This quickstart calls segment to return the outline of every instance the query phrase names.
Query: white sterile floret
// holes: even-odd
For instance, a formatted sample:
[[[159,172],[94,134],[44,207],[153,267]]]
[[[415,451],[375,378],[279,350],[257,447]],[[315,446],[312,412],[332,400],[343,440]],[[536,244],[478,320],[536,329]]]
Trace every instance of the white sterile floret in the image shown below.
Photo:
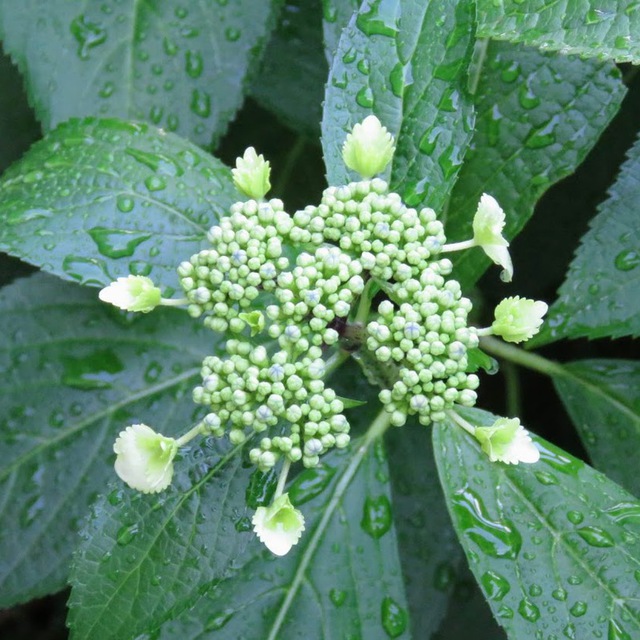
[[[500,461],[507,464],[534,463],[540,459],[540,453],[526,430],[522,427],[518,418],[499,418],[491,427],[476,427],[474,436],[480,443],[483,450],[489,457],[492,462]]]
[[[368,179],[384,171],[391,160],[395,149],[393,137],[375,115],[370,115],[354,126],[352,132],[348,134],[342,150],[342,156],[346,166],[360,174],[363,178]]]
[[[293,507],[287,493],[277,497],[269,507],[258,507],[253,517],[252,522],[254,530],[261,542],[273,553],[278,556],[283,556],[287,554],[293,545],[297,544],[305,528],[304,523],[304,518],[301,512]]]
[[[119,477],[132,488],[145,493],[153,493],[161,491],[167,488],[171,482],[173,473],[173,461],[178,449],[178,445],[175,439],[163,436],[144,424],[135,424],[120,433],[114,444],[113,450],[117,455],[115,466],[115,470]]]
[[[159,288],[155,286],[152,280],[148,277],[131,275],[126,277],[121,277],[103,289],[99,293],[99,297],[101,301],[111,304],[124,310],[130,311],[148,313],[161,303],[161,292]]]
[[[270,167],[269,162],[264,159],[263,155],[258,155],[253,147],[248,147],[242,158],[237,158],[236,163],[236,168],[232,169],[232,173],[235,186],[246,195],[256,200],[262,199],[271,187],[270,182]]]
[[[544,317],[549,307],[545,302],[522,298],[517,296],[506,298],[499,303],[495,310],[495,319],[491,327],[494,334],[502,337],[505,341],[517,343],[528,340],[538,333]]]
[[[505,225],[505,214],[495,198],[485,193],[481,198],[473,221],[474,243],[482,248],[490,259],[496,264],[502,266],[504,270],[501,276],[505,282],[511,281],[513,274],[513,266],[508,249],[509,243],[501,234]]]

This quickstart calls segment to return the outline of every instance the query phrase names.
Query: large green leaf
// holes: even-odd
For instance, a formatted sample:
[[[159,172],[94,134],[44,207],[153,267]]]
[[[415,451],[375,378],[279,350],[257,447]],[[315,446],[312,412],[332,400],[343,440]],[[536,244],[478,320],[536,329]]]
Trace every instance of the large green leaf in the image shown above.
[[[320,129],[320,121],[322,117],[322,103],[328,70],[323,50],[322,33],[322,13],[318,3],[301,0],[291,0],[285,4],[281,17],[281,21],[266,49],[260,72],[251,86],[251,95],[264,107],[270,110],[284,123],[304,135],[317,139]]]
[[[286,557],[276,558],[256,541],[248,547],[245,562],[226,580],[212,588],[186,617],[163,627],[161,638],[189,640],[209,638],[260,638],[264,640],[307,638],[332,640],[336,638],[409,638],[409,624],[396,545],[387,465],[382,446],[368,449],[359,467],[354,465],[353,452],[339,452],[329,455],[317,470],[307,470],[298,476],[289,490],[292,500],[304,512],[307,528],[300,542]]]
[[[478,31],[481,36],[533,45],[546,50],[558,51],[564,54],[574,53],[586,57],[608,58],[620,62],[640,62],[640,7],[636,0],[559,0],[552,2],[545,0],[478,0]]]
[[[195,446],[188,459],[179,459],[175,463],[177,473],[168,491],[160,495],[147,496],[128,490],[116,490],[100,498],[92,510],[91,518],[81,532],[82,541],[74,556],[70,579],[72,589],[68,622],[73,639],[126,640],[175,616],[200,598],[200,589],[223,575],[234,558],[244,549],[249,537],[244,531],[246,489],[251,469],[242,467],[239,449],[226,450],[215,440],[205,446]]]
[[[584,236],[564,282],[559,291],[559,297],[550,310],[546,327],[537,343],[541,343],[565,337],[586,337],[590,338],[632,336],[640,336],[640,297],[637,292],[640,281],[640,246],[638,242],[638,202],[640,198],[640,139],[631,148],[616,181],[609,191],[609,198],[599,206],[598,213],[591,223],[591,228]]]
[[[566,364],[561,367],[566,374],[553,378],[555,386],[595,466],[636,496],[640,496],[640,478],[636,467],[640,452],[640,362],[628,360],[603,360],[584,360]]]
[[[471,136],[473,109],[467,90],[467,68],[471,57],[474,38],[474,20],[473,3],[469,1],[425,2],[418,3],[407,0],[394,0],[382,3],[376,0],[365,0],[342,34],[330,73],[326,93],[322,126],[324,155],[330,184],[343,184],[353,176],[345,167],[341,157],[341,145],[354,124],[374,112],[397,139],[397,148],[391,173],[392,186],[400,191],[409,205],[416,206],[424,201],[436,209],[444,203],[455,181]]]
[[[392,484],[394,521],[398,539],[398,546],[414,639],[428,639],[437,630],[447,610],[452,592],[456,584],[464,558],[449,516],[437,476],[430,431],[422,425],[410,424],[404,428],[392,430],[387,436],[389,456],[389,467]]]
[[[194,407],[188,393],[198,377],[200,360],[212,347],[211,333],[197,326],[187,315],[175,310],[164,310],[131,320],[99,302],[94,291],[69,284],[41,273],[5,287],[0,292],[3,339],[0,343],[0,526],[0,607],[62,589],[66,581],[69,561],[79,523],[97,494],[104,491],[109,480],[114,479],[112,445],[119,431],[129,424],[144,422],[167,434],[181,432],[192,423]]]
[[[492,194],[506,211],[506,236],[512,238],[522,229],[532,214],[536,202],[552,184],[572,173],[595,143],[619,107],[625,92],[615,65],[569,57],[542,53],[534,49],[508,43],[488,42],[475,97],[478,112],[473,143],[464,163],[450,201],[446,229],[450,242],[466,239],[472,236],[471,224],[482,192]],[[489,265],[489,260],[479,248],[453,256],[456,262],[456,277],[467,285],[474,283]],[[544,254],[544,247],[538,247],[537,251]]]
[[[445,423],[434,428],[434,448],[440,476],[450,512],[474,574],[482,587],[496,617],[513,639],[545,637],[632,639],[640,636],[639,577],[640,561],[640,504],[627,492],[597,471],[541,439],[534,439],[542,454],[539,463],[511,466],[491,462],[472,438],[453,423]],[[491,424],[495,417],[477,410],[465,412],[465,416],[477,424]]]
[[[237,196],[229,171],[224,165],[188,142],[151,126],[112,119],[88,120],[67,122],[29,150],[26,156],[7,171],[0,182],[0,249],[64,278],[95,286],[107,284],[118,276],[133,274],[150,275],[160,286],[178,287],[175,270],[179,262],[202,248],[208,228],[224,215]]]
[[[325,52],[326,60],[332,65],[333,57],[337,49],[342,30],[347,26],[352,16],[358,9],[360,5],[359,0],[322,0],[323,12],[323,28]]]
[[[171,131],[175,131],[201,145],[209,145],[221,135],[242,101],[244,80],[249,68],[258,58],[273,21],[271,0],[237,0],[230,2],[203,0],[194,3],[166,2],[86,2],[82,0],[26,0],[0,3],[0,31],[5,47],[24,74],[36,113],[46,131],[71,117],[98,116],[145,120]]]

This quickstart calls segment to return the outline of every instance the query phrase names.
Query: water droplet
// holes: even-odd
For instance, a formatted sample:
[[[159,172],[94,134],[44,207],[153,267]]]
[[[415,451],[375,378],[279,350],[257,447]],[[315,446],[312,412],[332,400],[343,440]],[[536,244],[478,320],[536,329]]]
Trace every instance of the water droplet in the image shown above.
[[[132,147],[128,147],[125,151],[126,154],[132,157],[137,161],[151,169],[155,172],[171,176],[181,176],[184,172],[181,166],[173,159],[165,155],[158,153],[152,153]]]
[[[82,59],[88,59],[90,50],[105,42],[107,38],[107,33],[100,24],[88,21],[84,15],[80,15],[72,21],[70,27],[71,33],[78,43],[78,56]]]
[[[177,130],[179,125],[179,121],[178,116],[174,114],[170,114],[167,118],[167,129],[172,132]]]
[[[539,585],[535,584],[531,584],[529,588],[529,595],[533,597],[537,597],[541,595],[542,591],[542,589]]]
[[[560,121],[559,116],[555,115],[547,122],[541,126],[532,128],[525,140],[525,146],[531,149],[538,149],[547,147],[555,142],[556,140],[555,130]]]
[[[237,532],[248,532],[252,530],[252,526],[251,519],[247,516],[240,518],[234,523],[234,527]]]
[[[353,62],[355,60],[356,56],[355,50],[353,48],[349,48],[343,55],[342,60],[345,64],[349,64]]]
[[[139,526],[136,522],[135,524],[122,526],[118,531],[116,536],[116,540],[117,544],[121,546],[125,546],[129,544],[135,537],[139,531]]]
[[[459,103],[460,95],[457,89],[452,86],[448,86],[443,93],[437,107],[442,111],[449,112],[457,112],[459,108]]]
[[[459,59],[447,64],[437,66],[434,71],[434,77],[449,82],[454,81],[459,75],[464,63],[464,59]]]
[[[563,631],[563,635],[571,640],[575,640],[576,637],[575,632],[575,627],[573,623],[569,623],[564,627]]]
[[[224,627],[231,619],[235,611],[231,609],[226,609],[221,612],[213,615],[208,618],[205,624],[205,631],[213,631],[218,630]]]
[[[541,101],[539,97],[535,95],[529,85],[530,78],[528,78],[526,83],[521,84],[518,93],[518,97],[520,105],[525,109],[529,110],[539,106]]]
[[[628,503],[620,503],[605,510],[605,511],[616,523],[625,524],[629,522],[634,523],[640,523],[640,506],[636,503]]]
[[[114,280],[106,271],[106,265],[100,260],[93,258],[86,258],[71,256],[67,256],[63,261],[62,267],[64,272],[73,279],[85,285],[95,285],[102,286]]]
[[[467,486],[453,493],[453,511],[465,536],[477,544],[483,552],[494,557],[515,559],[520,551],[522,540],[518,530],[507,520],[495,521],[490,518],[480,497]]]
[[[487,125],[487,135],[489,146],[496,146],[499,140],[500,134],[500,130],[503,117],[499,109],[498,105],[493,105],[490,118]]]
[[[604,548],[615,546],[615,542],[609,533],[599,527],[593,526],[587,526],[577,530],[577,533],[590,545],[595,547]]]
[[[178,52],[178,48],[169,38],[165,37],[163,40],[163,49],[166,55],[170,56],[174,56]]]
[[[314,498],[324,491],[331,481],[335,473],[336,469],[324,463],[314,468],[307,469],[300,473],[295,479],[289,489],[289,493],[292,503],[298,506],[303,504]]]
[[[105,98],[110,97],[113,93],[115,89],[115,85],[112,81],[107,81],[98,92],[100,97]]]
[[[187,50],[185,54],[185,66],[187,74],[192,78],[196,78],[200,77],[203,71],[203,60],[200,52],[193,50]]]
[[[108,502],[113,506],[117,506],[117,505],[121,504],[124,498],[124,493],[122,489],[117,489],[110,492],[107,497]]]
[[[211,112],[211,99],[208,93],[199,89],[193,89],[190,106],[192,112],[200,117],[207,118]]]
[[[611,11],[607,11],[599,9],[589,9],[584,20],[587,25],[595,24],[603,21],[612,19],[614,17],[615,13]]]
[[[133,231],[118,229],[111,229],[103,227],[94,227],[87,232],[95,243],[100,253],[106,257],[115,259],[132,256],[138,246],[150,238],[152,234],[144,234]]]
[[[569,610],[571,614],[575,617],[580,617],[586,614],[588,608],[587,603],[581,601],[577,601],[571,606]]]
[[[408,615],[404,608],[400,607],[391,597],[387,596],[382,600],[381,607],[381,622],[384,630],[389,637],[394,638],[398,637],[403,634],[407,627],[408,621]]]
[[[562,602],[566,601],[568,595],[566,590],[560,587],[552,592],[552,597],[557,600]]]
[[[359,106],[369,109],[373,107],[374,103],[374,98],[372,90],[370,86],[365,86],[358,91],[356,95],[356,101]]]
[[[422,136],[419,142],[419,150],[427,155],[431,155],[435,149],[437,142],[438,138],[444,130],[442,127],[435,126],[425,132]]]
[[[135,204],[133,198],[123,195],[119,195],[116,201],[117,207],[122,213],[127,213],[133,210]]]
[[[384,535],[390,528],[392,523],[391,506],[388,498],[385,494],[375,497],[367,497],[364,502],[361,524],[362,529],[372,537],[378,539]]]
[[[614,261],[615,266],[618,270],[625,271],[629,271],[635,269],[640,263],[640,253],[633,250],[619,252]]]
[[[540,616],[540,612],[537,606],[528,599],[524,597],[520,602],[518,607],[518,611],[523,618],[530,622],[536,622]]]
[[[446,562],[444,563],[440,563],[437,567],[434,576],[433,584],[435,589],[442,592],[446,592],[453,583],[456,577],[456,572],[454,567],[450,563]]]
[[[333,605],[337,607],[341,607],[345,603],[347,595],[346,591],[340,589],[332,588],[329,592],[329,598]]]
[[[263,472],[256,470],[252,473],[246,491],[245,498],[248,507],[254,509],[269,504],[276,488],[278,478],[274,468],[267,472]],[[294,499],[290,489],[289,493],[292,501],[296,506],[300,504],[298,500]]]
[[[554,485],[558,485],[558,479],[553,475],[549,473],[541,471],[537,471],[539,472],[535,472],[536,479],[542,484],[547,486]]]
[[[482,575],[480,581],[488,599],[495,601],[501,601],[510,590],[510,585],[504,577],[497,573],[491,570],[489,570]]]
[[[234,42],[238,41],[241,35],[241,32],[238,28],[228,27],[225,31],[225,38],[230,42]]]
[[[496,614],[498,618],[505,619],[512,619],[514,614],[512,609],[509,607],[503,604],[504,605],[501,605]]]
[[[609,620],[607,640],[632,640],[632,638],[622,627],[618,621],[612,619]]]
[[[62,356],[63,368],[62,381],[65,385],[75,388],[85,390],[110,388],[117,375],[124,370],[124,365],[115,353],[109,349],[101,349],[82,357]]]
[[[503,82],[507,83],[511,83],[515,81],[519,76],[521,71],[520,66],[518,62],[512,61],[502,70],[501,74],[501,78]]]
[[[568,512],[567,515],[568,520],[572,523],[572,524],[577,525],[581,524],[584,518],[583,514],[581,512],[573,510]]]
[[[165,180],[159,176],[152,175],[147,177],[144,181],[146,188],[150,191],[158,191],[162,190],[166,188],[167,184]]]
[[[361,58],[357,63],[357,68],[360,73],[364,75],[369,75],[370,71],[370,64],[368,59],[364,58]]]
[[[366,13],[358,13],[356,20],[356,25],[365,35],[369,36],[378,35],[388,37],[396,37],[398,31],[397,26],[397,19],[393,3],[384,3],[380,0],[373,0],[370,4],[370,10]]]

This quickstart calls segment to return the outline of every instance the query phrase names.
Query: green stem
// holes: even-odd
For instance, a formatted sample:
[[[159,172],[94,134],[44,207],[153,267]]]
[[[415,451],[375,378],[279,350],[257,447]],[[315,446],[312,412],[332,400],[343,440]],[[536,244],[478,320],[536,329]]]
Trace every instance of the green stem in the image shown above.
[[[521,398],[519,377],[517,368],[513,362],[505,361],[502,367],[502,372],[505,380],[506,392],[506,408],[508,416],[518,416],[521,412]]]
[[[514,363],[549,376],[567,376],[568,372],[561,364],[507,343],[492,337],[483,337],[480,341],[481,348],[486,352]]]
[[[366,284],[361,296],[359,304],[354,321],[356,323],[360,323],[364,324],[368,319],[372,301],[371,290],[375,284],[375,281],[372,277]]]
[[[176,442],[179,447],[181,447],[185,445],[193,439],[199,435],[203,433],[203,428],[201,424],[199,424],[177,439]]]
[[[452,420],[470,434],[474,437],[475,431],[475,427],[461,416],[454,410],[448,410],[447,413]]]
[[[189,300],[186,298],[175,299],[167,298],[161,298],[159,305],[163,306],[183,306],[189,304]]]
[[[281,637],[280,630],[283,623],[306,575],[307,568],[312,559],[330,520],[360,465],[371,444],[381,437],[389,427],[391,415],[383,409],[378,415],[365,434],[361,443],[335,487],[334,492],[303,553],[293,579],[271,628],[267,640],[276,640]]]
[[[290,470],[291,462],[289,459],[285,459],[283,464],[275,491],[273,498],[274,501],[283,494],[284,489],[289,471]]]
[[[299,135],[291,150],[288,155],[284,166],[280,172],[278,180],[273,189],[273,193],[281,197],[289,181],[295,166],[297,165],[306,145],[307,141],[306,137]]]
[[[336,352],[326,361],[325,370],[325,377],[328,377],[334,373],[349,357],[350,353],[341,349]]]
[[[475,239],[454,243],[446,244],[441,248],[442,252],[452,252],[464,250],[469,249],[476,246]]]

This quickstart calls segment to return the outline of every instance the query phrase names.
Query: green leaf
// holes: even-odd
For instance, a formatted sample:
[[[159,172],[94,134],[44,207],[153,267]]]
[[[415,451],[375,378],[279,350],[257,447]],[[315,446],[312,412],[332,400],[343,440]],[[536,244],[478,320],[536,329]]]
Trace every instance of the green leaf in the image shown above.
[[[100,638],[106,640],[127,640],[175,616],[200,598],[200,588],[223,576],[232,560],[243,551],[249,538],[244,525],[246,520],[245,493],[251,471],[242,466],[238,448],[225,447],[213,439],[204,446],[195,445],[186,457],[175,461],[176,473],[171,488],[159,495],[143,495],[128,489],[117,489],[99,499],[93,508],[90,520],[81,531],[82,541],[74,555],[70,579],[73,588],[69,603],[70,611],[68,622],[73,640]]]
[[[399,189],[408,204],[417,206],[424,201],[436,209],[443,204],[454,183],[470,140],[473,123],[473,107],[467,91],[467,67],[471,58],[474,35],[473,2],[443,3],[398,0],[382,3],[372,0],[366,0],[343,31],[330,73],[326,92],[322,128],[322,140],[329,184],[343,184],[353,178],[341,159],[341,148],[347,134],[355,124],[373,112],[397,139],[397,146],[391,174],[392,187]]]
[[[197,3],[155,2],[130,2],[114,7],[104,3],[56,0],[43,3],[38,0],[26,0],[20,3],[5,2],[0,5],[0,30],[6,51],[11,54],[25,77],[32,102],[45,131],[72,117],[107,116],[148,121],[169,131],[175,131],[201,145],[211,145],[221,136],[242,101],[244,80],[250,67],[257,61],[273,21],[271,0],[238,0],[228,3],[205,0]]]
[[[429,639],[438,628],[445,615],[464,560],[462,551],[449,517],[440,485],[436,479],[437,473],[429,429],[412,422],[402,429],[393,429],[386,437],[389,454],[389,468],[392,484],[394,521],[398,539],[398,547],[410,614],[412,632],[415,639]]]
[[[322,0],[323,12],[323,28],[325,52],[325,56],[330,66],[331,65],[343,30],[348,24],[352,16],[358,9],[360,5],[359,0]]]
[[[304,135],[317,139],[320,129],[320,121],[322,117],[322,103],[328,70],[323,51],[321,24],[322,17],[320,5],[302,0],[289,0],[284,7],[280,24],[266,48],[261,68],[251,87],[251,95],[264,107],[270,110],[286,125]]]
[[[0,182],[0,249],[64,278],[95,286],[106,285],[117,277],[131,274],[148,275],[160,286],[178,288],[176,265],[201,249],[206,242],[206,231],[224,215],[237,196],[229,170],[220,162],[186,141],[151,126],[112,119],[88,120],[66,123],[30,149],[26,156],[7,171]]]
[[[509,0],[502,2],[491,0],[478,0],[478,32],[480,36],[532,45],[551,51],[558,51],[564,54],[578,54],[584,57],[606,58],[621,62],[640,63],[640,10],[636,0],[562,0],[555,2],[544,0]]]
[[[94,291],[77,287],[41,273],[3,288],[0,293],[3,339],[0,344],[0,433],[0,557],[4,558],[0,570],[0,607],[59,590],[65,585],[69,561],[81,518],[109,480],[114,479],[112,445],[119,431],[129,424],[143,422],[171,436],[192,424],[194,409],[188,395],[199,377],[199,361],[213,348],[211,334],[178,310],[161,310],[132,320],[98,301]]]
[[[598,213],[591,223],[591,228],[585,235],[570,267],[565,281],[560,288],[558,300],[551,307],[544,331],[536,345],[565,337],[575,338],[586,337],[591,338],[633,336],[640,336],[640,298],[637,294],[640,281],[640,248],[638,244],[637,227],[638,201],[640,197],[640,139],[631,148],[616,181],[609,191],[609,198],[598,207]]]
[[[348,409],[362,406],[368,403],[366,400],[361,400],[344,397],[340,396],[337,396],[337,399],[341,401],[346,409]]]
[[[475,440],[454,424],[447,422],[434,428],[434,451],[449,510],[475,576],[482,587],[496,617],[511,638],[557,637],[582,638],[605,637],[618,639],[639,637],[640,633],[640,611],[638,607],[638,570],[640,566],[640,504],[619,486],[582,462],[541,439],[534,438],[542,457],[538,463],[513,466],[490,462]],[[484,411],[465,411],[465,417],[477,424],[491,424],[496,418]]]
[[[478,114],[474,138],[450,200],[446,224],[449,242],[468,239],[472,234],[472,220],[482,193],[488,193],[496,198],[506,212],[506,236],[511,239],[522,229],[532,214],[536,202],[551,185],[574,171],[595,143],[619,107],[625,92],[615,65],[541,53],[536,50],[506,43],[488,42],[475,97]],[[456,278],[466,285],[474,283],[491,263],[479,248],[453,255],[456,266]],[[537,251],[544,253],[544,246]]]
[[[213,586],[189,614],[163,627],[160,638],[190,640],[215,637],[232,638],[252,637],[270,640],[285,638],[350,638],[409,637],[409,621],[400,571],[393,523],[388,469],[382,445],[368,449],[358,468],[358,459],[353,452],[341,451],[326,456],[319,468],[302,472],[289,489],[292,502],[302,510],[306,520],[306,529],[299,543],[284,558],[275,557],[255,540],[247,549],[245,562],[227,579]]]
[[[627,360],[602,360],[580,361],[561,365],[566,375],[553,377],[554,385],[574,424],[595,466],[636,496],[640,496],[640,478],[637,472],[637,463],[640,452],[640,400],[637,392],[640,387],[640,362]]]

